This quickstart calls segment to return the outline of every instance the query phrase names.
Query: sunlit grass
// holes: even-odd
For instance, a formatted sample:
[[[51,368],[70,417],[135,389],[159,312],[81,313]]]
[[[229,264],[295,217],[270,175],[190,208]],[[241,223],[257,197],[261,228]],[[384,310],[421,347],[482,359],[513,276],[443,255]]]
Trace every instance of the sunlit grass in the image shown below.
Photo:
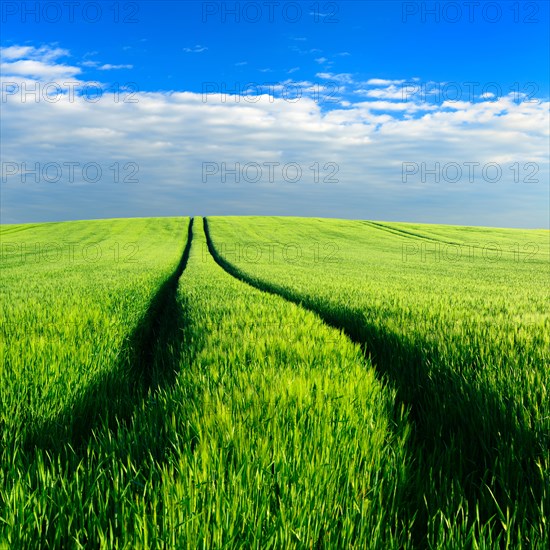
[[[224,271],[211,256],[199,217],[188,234],[188,219],[176,218],[8,226],[1,228],[2,278],[0,404],[0,548],[465,548],[546,548],[548,544],[549,454],[548,351],[549,347],[548,232],[485,229],[288,218],[208,218],[214,255],[234,276]],[[470,254],[451,261],[449,247],[438,258],[437,244],[459,247]],[[502,251],[495,261],[495,243]]]
[[[550,348],[549,231],[537,231],[282,218],[208,218],[214,245],[230,270],[263,289],[276,292],[319,313],[328,323],[340,328],[365,347],[366,356],[372,356],[379,376],[398,392],[398,402],[410,407],[414,430],[409,451],[413,466],[401,512],[406,521],[415,516],[415,543],[439,547],[487,546],[503,544],[546,547],[549,537],[550,412],[548,354]]]

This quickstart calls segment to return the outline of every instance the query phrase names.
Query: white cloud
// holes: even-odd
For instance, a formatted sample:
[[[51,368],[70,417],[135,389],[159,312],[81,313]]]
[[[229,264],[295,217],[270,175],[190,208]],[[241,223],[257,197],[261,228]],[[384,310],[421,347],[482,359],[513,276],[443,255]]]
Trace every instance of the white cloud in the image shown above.
[[[548,217],[548,176],[549,102],[517,104],[511,94],[494,101],[433,103],[392,101],[391,95],[403,80],[370,79],[374,88],[361,88],[368,93],[358,102],[348,98],[327,111],[307,92],[296,102],[265,94],[251,98],[237,96],[224,102],[219,93],[207,95],[183,91],[159,92],[136,92],[132,104],[106,94],[95,103],[77,95],[72,102],[65,93],[55,102],[22,102],[16,94],[9,96],[3,106],[3,161],[35,163],[62,162],[98,163],[104,170],[103,180],[96,184],[34,184],[32,177],[23,185],[17,175],[2,183],[2,221],[82,217],[227,213],[286,214],[345,217],[412,218],[419,204],[425,204],[425,221],[521,225],[517,211],[533,211],[529,223],[544,225]],[[464,181],[452,185],[402,181],[401,162],[433,163],[496,162],[538,162],[540,183],[521,187],[500,182],[492,186],[483,181],[465,186]],[[238,164],[272,162],[297,162],[303,167],[304,179],[294,185],[261,183],[223,183],[218,175],[203,182],[204,162]],[[309,167],[314,163],[337,162],[339,184],[313,186]],[[114,162],[122,168],[131,162],[139,166],[139,184],[114,184],[110,179]],[[356,83],[349,73],[318,73],[318,78],[352,85]],[[16,56],[35,52],[10,50],[12,64],[24,61]],[[311,81],[288,81],[310,92]],[[61,74],[65,66],[36,61]],[[502,172],[510,179],[514,173],[505,167]]]
[[[9,62],[3,61],[0,65],[0,71],[3,76],[13,76],[34,78],[38,80],[48,79],[53,80],[60,78],[68,78],[73,77],[81,72],[80,68],[73,66],[62,64],[57,61],[60,57],[65,57],[70,54],[67,50],[55,47],[43,46],[37,48],[32,46],[12,46],[0,48],[0,57]]]
[[[99,70],[109,70],[128,69],[132,69],[134,65],[128,64],[102,64],[98,61],[88,60],[81,63],[82,66],[92,68],[96,68]]]
[[[0,48],[0,56],[6,60],[19,59],[26,57],[32,53],[36,49],[30,46],[13,46],[7,47]]]
[[[208,48],[204,46],[200,45],[196,45],[193,47],[187,47],[183,48],[183,51],[187,53],[200,53],[208,50]]]
[[[407,99],[406,93],[401,86],[399,87],[393,84],[392,84],[384,88],[379,88],[365,89],[361,88],[353,91],[355,94],[362,95],[368,97],[381,99],[403,100]]]
[[[403,84],[406,80],[388,80],[384,79],[372,78],[372,79],[367,80],[366,85],[378,86],[386,86]]]
[[[334,81],[342,83],[348,83],[350,84],[354,83],[353,76],[349,73],[337,73],[321,72],[316,74],[317,77],[322,79]]]
[[[50,62],[69,55],[69,51],[64,49],[46,45],[37,48],[32,46],[13,46],[0,48],[0,56],[7,60],[18,59],[25,59],[38,60],[44,62]]]
[[[74,137],[82,138],[90,141],[96,139],[102,140],[108,138],[120,137],[124,137],[125,133],[120,131],[105,127],[81,127],[83,128],[78,128],[72,132]]]
[[[41,61],[31,60],[19,60],[9,63],[0,63],[0,70],[3,75],[9,75],[29,77],[39,80],[49,79],[51,80],[69,78],[81,73],[81,69],[77,67],[59,64],[49,64]]]
[[[317,48],[313,48],[305,50],[304,50],[298,47],[298,46],[293,45],[288,47],[290,48],[289,49],[293,51],[297,52],[301,55],[311,54],[322,53],[322,50]]]
[[[108,70],[127,69],[132,69],[134,65],[128,64],[120,64],[116,65],[110,64],[104,64],[98,67],[99,70]]]

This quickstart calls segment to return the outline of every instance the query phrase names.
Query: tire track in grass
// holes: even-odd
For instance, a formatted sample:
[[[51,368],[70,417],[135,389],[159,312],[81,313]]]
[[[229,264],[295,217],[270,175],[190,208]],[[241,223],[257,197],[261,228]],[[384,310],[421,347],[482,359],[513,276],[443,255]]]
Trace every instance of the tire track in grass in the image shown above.
[[[237,279],[220,266],[211,254],[201,256],[208,239],[197,231],[191,253],[190,265],[179,282],[186,325],[186,352],[192,356],[178,381],[180,411],[177,416],[187,422],[181,447],[191,451],[183,454],[179,467],[179,480],[195,494],[185,505],[195,524],[197,511],[207,510],[209,514],[193,527],[183,512],[176,527],[188,524],[177,536],[197,541],[196,546],[271,548],[314,548],[318,547],[377,548],[403,548],[408,540],[408,526],[401,525],[394,509],[401,478],[406,477],[407,462],[402,441],[409,433],[403,417],[393,426],[392,410],[395,392],[382,385],[360,351],[340,330],[337,334],[314,313]],[[274,333],[266,328],[276,325]]]
[[[438,244],[444,244],[452,246],[465,247],[483,252],[486,248],[486,246],[482,246],[478,243],[474,243],[451,241],[438,237],[423,235],[415,232],[389,226],[383,223],[364,220],[361,222],[370,227],[384,231],[394,235],[411,239],[425,241]],[[533,254],[533,250],[514,250],[511,254],[515,256],[524,256],[528,257]],[[537,246],[534,253],[538,253],[538,248]],[[493,244],[495,243],[487,243],[487,245]],[[526,242],[526,246],[530,245]]]
[[[6,235],[10,236],[14,234],[34,228],[44,224],[16,224],[12,225],[0,225],[0,242],[2,237]]]
[[[464,243],[455,242],[427,236],[408,231],[405,230],[387,226],[381,223],[370,221],[364,220],[363,222],[365,225],[403,237],[414,239],[426,240],[430,242],[442,243],[447,244],[459,246],[463,246]]]
[[[85,388],[79,397],[56,417],[41,423],[27,436],[22,447],[28,451],[34,448],[54,451],[67,442],[75,449],[84,449],[93,431],[104,423],[112,429],[129,421],[138,402],[150,392],[169,386],[174,382],[181,349],[179,342],[183,323],[177,303],[177,291],[179,279],[187,265],[192,241],[194,219],[190,217],[187,234],[187,241],[181,258],[175,270],[161,285],[153,296],[148,307],[121,351],[118,363]]]
[[[187,241],[177,266],[154,293],[145,312],[129,336],[113,368],[84,389],[76,400],[52,420],[45,422],[21,443],[21,449],[13,450],[12,469],[0,485],[0,549],[8,539],[10,548],[115,548],[139,547],[127,541],[136,539],[142,542],[136,499],[140,498],[150,501],[150,508],[156,508],[153,491],[174,447],[166,424],[166,410],[158,403],[175,385],[184,350],[182,338],[185,321],[177,296],[180,277],[187,267],[193,235],[193,218],[187,226]]]
[[[209,252],[213,259],[223,270],[236,279],[256,289],[279,297],[306,310],[314,315],[325,325],[342,333],[354,343],[359,345],[363,351],[366,359],[379,373],[380,369],[373,358],[366,353],[364,343],[358,336],[356,332],[326,313],[312,305],[306,300],[282,286],[251,277],[223,258],[217,251],[213,243],[209,229],[207,218],[203,217],[204,231]],[[393,411],[393,427],[402,425],[404,413],[408,415],[408,411],[404,411],[400,403],[401,399],[396,399]],[[401,509],[399,517],[403,525],[410,524],[414,527],[413,515]],[[399,487],[398,492],[406,492],[408,487]],[[412,455],[407,448],[407,457]],[[393,435],[398,436],[397,432]]]
[[[452,501],[459,486],[472,507],[469,513],[473,516],[479,512],[478,527],[492,529],[502,537],[506,537],[506,530],[497,519],[508,521],[495,501],[513,504],[518,498],[530,507],[540,498],[544,489],[540,487],[533,501],[521,492],[538,478],[537,458],[542,452],[540,444],[527,426],[519,425],[513,411],[507,409],[498,395],[488,387],[477,387],[466,383],[461,374],[450,369],[431,368],[441,360],[435,347],[427,342],[408,340],[358,318],[347,308],[334,310],[314,298],[304,296],[281,285],[248,275],[222,257],[216,250],[205,217],[204,224],[208,250],[220,267],[236,278],[262,291],[277,295],[314,313],[327,325],[343,332],[352,342],[359,344],[374,367],[397,391],[395,414],[405,405],[410,412],[414,436],[409,440],[408,453],[417,468],[403,489],[408,499],[402,511],[404,524],[416,515],[414,539],[419,546],[429,545],[427,537],[437,535],[428,531],[427,523],[431,520],[425,508],[425,498],[433,498],[428,480],[435,480],[443,494],[448,489],[450,494],[441,496]],[[504,439],[511,445],[518,446],[519,461],[509,466],[517,469],[512,487],[494,479],[493,465],[499,461],[499,451]],[[491,419],[491,426],[479,434],[480,421],[483,417]],[[447,395],[458,400],[457,407],[450,407],[440,395]]]

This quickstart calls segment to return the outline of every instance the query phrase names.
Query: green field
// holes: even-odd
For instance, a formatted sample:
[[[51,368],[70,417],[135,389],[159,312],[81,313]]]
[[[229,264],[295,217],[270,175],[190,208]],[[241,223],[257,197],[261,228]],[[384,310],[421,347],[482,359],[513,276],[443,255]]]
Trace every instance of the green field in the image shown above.
[[[439,548],[547,548],[550,544],[550,379],[550,232],[543,230],[519,230],[301,218],[215,217],[111,220],[1,226],[1,266],[0,355],[0,548]]]

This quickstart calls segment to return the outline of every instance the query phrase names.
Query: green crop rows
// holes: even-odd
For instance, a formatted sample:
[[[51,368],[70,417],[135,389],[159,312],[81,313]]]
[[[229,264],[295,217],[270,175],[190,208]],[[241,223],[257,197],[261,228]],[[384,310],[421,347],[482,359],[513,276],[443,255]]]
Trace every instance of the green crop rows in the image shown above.
[[[549,546],[550,464],[549,346],[550,342],[550,241],[549,232],[293,218],[166,218],[7,226],[0,228],[1,267],[0,354],[0,548],[526,548],[545,548]]]
[[[401,512],[405,525],[414,518],[414,541],[421,545],[457,547],[494,547],[496,543],[545,547],[549,537],[550,407],[549,390],[550,310],[550,237],[548,231],[528,231],[278,218],[213,218],[209,222],[214,248],[233,274],[317,312],[327,323],[342,329],[372,357],[379,376],[398,392],[398,402],[407,406],[414,432],[407,450],[410,467]]]

